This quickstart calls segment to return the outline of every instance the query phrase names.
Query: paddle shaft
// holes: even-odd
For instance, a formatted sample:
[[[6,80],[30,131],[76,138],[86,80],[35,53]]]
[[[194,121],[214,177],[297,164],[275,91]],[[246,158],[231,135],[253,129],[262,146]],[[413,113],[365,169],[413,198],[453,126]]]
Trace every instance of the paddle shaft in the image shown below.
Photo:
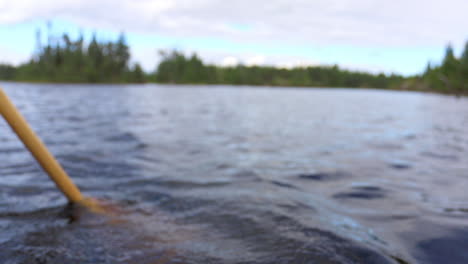
[[[31,128],[25,119],[11,101],[0,86],[0,113],[40,165],[54,182],[63,194],[72,202],[81,202],[84,198],[77,187],[61,166],[49,151],[44,144]]]

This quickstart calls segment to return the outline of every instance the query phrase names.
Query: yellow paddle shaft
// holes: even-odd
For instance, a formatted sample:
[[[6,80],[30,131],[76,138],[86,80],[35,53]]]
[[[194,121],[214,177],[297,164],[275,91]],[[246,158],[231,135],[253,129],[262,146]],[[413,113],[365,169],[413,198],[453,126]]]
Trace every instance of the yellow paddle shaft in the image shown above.
[[[49,151],[44,144],[31,128],[25,119],[20,113],[8,97],[0,86],[0,113],[4,118],[34,157],[49,176],[68,199],[71,202],[83,202],[83,197],[79,190],[61,166]]]

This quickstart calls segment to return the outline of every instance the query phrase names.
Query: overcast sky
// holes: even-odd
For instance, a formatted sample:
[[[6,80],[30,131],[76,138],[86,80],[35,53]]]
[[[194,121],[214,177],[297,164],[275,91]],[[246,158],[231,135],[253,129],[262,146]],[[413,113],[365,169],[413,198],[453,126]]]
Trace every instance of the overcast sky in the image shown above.
[[[241,62],[247,64],[271,64],[281,66],[289,66],[313,64],[338,64],[344,67],[376,72],[380,71],[413,74],[423,70],[428,61],[438,62],[443,55],[445,45],[451,42],[459,54],[468,38],[468,0],[394,0],[390,1],[366,0],[272,0],[265,1],[251,0],[218,1],[214,0],[36,0],[0,0],[0,62],[19,63],[29,58],[34,48],[35,31],[39,26],[45,32],[47,19],[52,21],[52,31],[56,33],[67,31],[75,35],[81,29],[87,37],[96,29],[101,39],[112,39],[121,31],[125,32],[132,51],[133,60],[142,63],[147,70],[154,70],[158,60],[157,49],[175,48],[188,52],[197,51],[207,62],[229,65]]]

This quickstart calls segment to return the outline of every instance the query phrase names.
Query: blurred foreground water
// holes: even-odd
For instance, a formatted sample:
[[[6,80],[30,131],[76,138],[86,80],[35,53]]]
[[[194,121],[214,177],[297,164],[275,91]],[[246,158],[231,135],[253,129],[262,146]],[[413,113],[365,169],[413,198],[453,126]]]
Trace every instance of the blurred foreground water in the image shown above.
[[[0,263],[348,263],[468,263],[468,99],[441,95],[374,90],[267,88],[217,86],[107,85],[63,85],[2,83],[3,87],[85,194],[119,203],[127,213],[117,219],[94,215],[70,207],[4,122],[0,122]]]

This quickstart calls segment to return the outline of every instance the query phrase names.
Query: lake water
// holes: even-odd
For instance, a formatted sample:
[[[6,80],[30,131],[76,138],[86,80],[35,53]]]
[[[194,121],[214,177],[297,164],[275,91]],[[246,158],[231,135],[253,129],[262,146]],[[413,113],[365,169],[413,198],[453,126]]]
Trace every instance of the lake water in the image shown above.
[[[208,86],[118,85],[63,85],[2,83],[3,87],[33,127],[85,194],[117,203],[125,213],[117,217],[94,215],[78,208],[71,208],[4,122],[0,119],[0,263],[16,263],[288,263],[468,263],[468,98],[408,92],[348,89],[308,89]]]

